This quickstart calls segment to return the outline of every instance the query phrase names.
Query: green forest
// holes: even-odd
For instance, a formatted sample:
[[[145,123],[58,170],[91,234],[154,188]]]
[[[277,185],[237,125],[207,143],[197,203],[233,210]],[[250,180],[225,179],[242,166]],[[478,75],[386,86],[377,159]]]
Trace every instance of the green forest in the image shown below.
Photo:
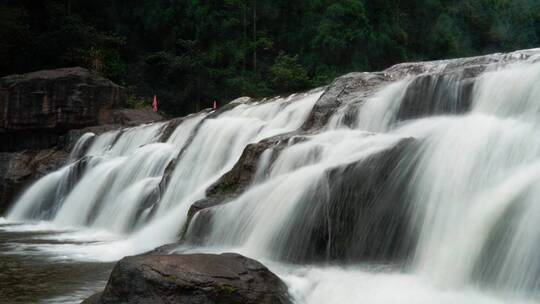
[[[5,75],[59,67],[82,66],[111,79],[127,88],[129,105],[136,107],[149,103],[153,94],[157,94],[162,111],[170,115],[185,114],[211,106],[213,100],[223,103],[240,96],[265,96],[303,90],[327,83],[337,76],[352,71],[368,71],[382,69],[399,62],[466,56],[534,47],[539,45],[540,29],[540,0],[370,0],[224,0],[220,1],[172,0],[3,0],[0,6],[0,59],[0,75]]]

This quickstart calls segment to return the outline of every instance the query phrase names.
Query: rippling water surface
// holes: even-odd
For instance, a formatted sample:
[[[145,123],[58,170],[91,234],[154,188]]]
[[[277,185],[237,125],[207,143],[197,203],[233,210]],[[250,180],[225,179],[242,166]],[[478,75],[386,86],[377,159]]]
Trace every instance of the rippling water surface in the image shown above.
[[[49,248],[81,245],[84,243],[97,242],[90,239],[82,241],[70,240],[69,236],[73,231],[47,230],[44,226],[38,224],[34,226],[4,223],[0,223],[0,302],[5,304],[34,303],[80,303],[83,299],[100,290],[104,287],[114,263],[90,261],[75,260],[64,255],[46,250]]]

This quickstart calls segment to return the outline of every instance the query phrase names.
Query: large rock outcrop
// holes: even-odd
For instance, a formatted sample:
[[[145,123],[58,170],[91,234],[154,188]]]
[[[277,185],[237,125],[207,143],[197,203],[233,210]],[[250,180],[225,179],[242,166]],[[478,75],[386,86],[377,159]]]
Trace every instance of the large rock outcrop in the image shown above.
[[[157,254],[151,254],[127,257],[119,261],[114,268],[104,291],[85,300],[83,304],[120,304],[124,303],[137,304],[149,303],[158,304],[163,303],[172,304],[176,303],[187,304],[234,304],[238,303],[249,304],[278,304],[291,303],[284,283],[274,274],[263,265],[255,260],[233,253],[225,253],[220,255],[210,254],[163,255]]]
[[[0,79],[0,138],[2,151],[13,151],[25,149],[31,149],[50,148],[56,145],[60,136],[70,130],[110,122],[112,110],[121,106],[125,98],[123,88],[104,78],[96,75],[83,68],[75,67],[40,71],[19,75],[6,76]]]

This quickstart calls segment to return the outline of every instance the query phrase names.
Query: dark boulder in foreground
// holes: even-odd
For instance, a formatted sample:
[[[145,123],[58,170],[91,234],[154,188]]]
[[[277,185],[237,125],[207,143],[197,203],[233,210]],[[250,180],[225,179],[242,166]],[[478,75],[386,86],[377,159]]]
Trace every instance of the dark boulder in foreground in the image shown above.
[[[274,304],[291,303],[289,299],[286,286],[279,278],[259,262],[234,253],[225,253],[218,255],[213,254],[161,255],[151,254],[127,257],[119,261],[114,268],[104,291],[85,300],[82,304],[134,303],[176,303],[211,304],[215,303]]]

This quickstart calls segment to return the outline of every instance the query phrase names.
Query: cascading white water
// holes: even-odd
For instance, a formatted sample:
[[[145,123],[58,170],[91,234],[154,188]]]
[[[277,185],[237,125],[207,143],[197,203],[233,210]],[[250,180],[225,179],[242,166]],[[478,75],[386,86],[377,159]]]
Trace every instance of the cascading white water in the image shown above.
[[[8,218],[15,221],[20,221],[29,218],[34,218],[39,217],[39,210],[43,210],[41,206],[49,200],[51,195],[54,195],[59,187],[62,181],[69,171],[69,168],[63,168],[46,176],[34,183],[21,197],[10,211]]]
[[[176,128],[175,130],[167,140],[167,144],[168,143],[179,149],[184,148],[186,144],[192,135],[193,131],[198,125],[206,116],[205,114],[200,114],[193,116],[188,116],[185,120],[181,122],[181,126]]]
[[[420,244],[418,248],[418,261],[420,270],[435,274],[434,277],[445,280],[444,284],[465,284],[471,277],[475,261],[495,224],[507,205],[495,202],[501,199],[498,187],[523,167],[529,166],[539,155],[540,141],[533,127],[525,123],[509,119],[500,120],[495,117],[475,114],[465,117],[455,117],[436,121],[430,128],[426,121],[409,125],[403,132],[414,134],[416,129],[421,134],[425,134],[427,129],[431,131],[425,138],[425,144],[420,152],[421,156],[413,186],[418,218],[416,223],[421,231]],[[509,196],[504,203],[509,204],[513,196],[510,191],[505,191]]]
[[[390,84],[363,102],[355,105],[345,105],[332,116],[327,125],[327,129],[331,130],[345,126],[344,121],[348,111],[352,108],[356,109],[357,117],[352,128],[374,132],[386,132],[396,121],[396,117],[403,97],[407,88],[410,84],[413,78],[407,78]]]
[[[287,245],[283,236],[291,233],[292,226],[298,204],[308,204],[313,203],[313,194],[325,172],[330,168],[354,162],[390,147],[397,143],[401,138],[393,135],[374,136],[364,131],[348,130],[344,129],[319,134],[302,143],[291,146],[283,151],[272,168],[266,181],[253,187],[234,201],[212,210],[213,214],[212,232],[209,237],[208,244],[216,246],[222,245],[237,246],[243,247],[242,251],[249,255],[270,258],[275,258]]]
[[[323,90],[316,91],[252,104],[242,104],[216,117],[208,118],[206,113],[185,118],[164,143],[157,143],[165,126],[159,123],[118,131],[113,131],[97,136],[86,152],[86,170],[73,189],[64,197],[52,220],[55,227],[89,227],[120,234],[128,234],[138,230],[120,243],[99,246],[93,251],[86,247],[81,250],[104,255],[102,259],[115,259],[129,252],[135,253],[147,250],[168,242],[174,241],[185,221],[185,215],[191,203],[205,195],[205,189],[231,168],[238,159],[247,144],[269,137],[299,129]],[[22,220],[29,217],[33,211],[39,207],[40,201],[36,198],[46,191],[53,194],[62,175],[68,174],[61,170],[50,175],[28,190],[24,200],[16,203],[7,219]],[[176,158],[176,163],[165,189],[159,189],[166,168]],[[79,150],[92,135],[88,134],[82,137],[76,145]],[[36,215],[33,219],[44,219]],[[110,251],[114,247],[122,249]],[[80,248],[72,248],[76,253]]]
[[[305,136],[303,141],[290,145],[283,150],[268,169],[269,173],[263,178],[261,173],[268,165],[267,161],[261,161],[257,170],[258,182],[234,201],[212,209],[212,229],[205,243],[211,246],[231,246],[240,247],[243,252],[251,256],[277,258],[288,245],[285,241],[285,236],[291,234],[295,228],[293,224],[300,206],[312,204],[318,199],[312,196],[329,169],[357,162],[379,152],[394,146],[408,135],[398,134],[372,133],[372,131],[386,131],[395,123],[400,101],[411,79],[406,79],[384,87],[360,105],[356,129],[343,128],[342,122],[345,112],[339,111],[330,119],[326,131],[315,135]],[[266,150],[261,159],[268,156],[271,150]]]
[[[300,135],[280,149],[269,148],[261,154],[252,184],[234,200],[195,215],[191,223],[208,225],[196,250],[234,249],[253,257],[264,259],[285,279],[298,303],[337,303],[350,302],[381,303],[531,303],[539,299],[540,275],[540,206],[537,202],[540,192],[540,64],[528,62],[485,73],[476,80],[468,113],[457,107],[464,104],[459,74],[451,74],[443,85],[428,87],[426,91],[433,103],[419,120],[400,117],[407,91],[420,78],[408,77],[381,87],[375,94],[359,103],[345,105],[331,117],[325,129],[314,133]],[[72,152],[73,162],[38,181],[23,194],[8,215],[9,221],[50,220],[57,227],[89,227],[114,233],[114,241],[52,248],[46,249],[83,258],[114,260],[126,254],[135,254],[175,240],[186,222],[188,210],[192,203],[205,197],[205,191],[236,163],[247,145],[272,136],[299,130],[323,91],[318,91],[257,103],[241,104],[218,115],[204,113],[185,118],[164,143],[160,135],[166,124],[160,123],[95,136],[88,134],[81,138]],[[341,267],[319,266],[293,266],[276,263],[287,251],[304,246],[302,238],[290,239],[326,212],[320,227],[332,229],[331,185],[350,182],[338,179],[328,172],[344,172],[352,165],[380,168],[383,164],[368,162],[371,158],[399,146],[409,138],[414,138],[415,149],[403,152],[399,163],[412,167],[410,174],[388,177],[389,183],[407,184],[399,195],[411,203],[408,215],[416,243],[407,266],[378,263]],[[86,152],[84,173],[74,187],[66,187],[70,172],[79,166],[76,160],[89,139],[92,143]],[[327,243],[320,245],[322,251],[334,245],[329,243],[335,233],[356,235],[350,231],[324,231]],[[355,108],[356,122],[345,128],[344,118],[350,108]],[[448,66],[442,62],[435,70],[440,74]],[[42,211],[52,204],[56,207],[46,215]],[[375,194],[382,196],[394,190],[385,189]],[[353,210],[338,210],[344,218]],[[62,237],[81,240],[79,234]],[[167,167],[173,171],[164,179]]]
[[[250,105],[240,105],[224,113],[216,118],[208,119],[203,122],[193,140],[181,156],[171,177],[167,188],[160,202],[153,221],[131,237],[134,242],[140,243],[151,248],[164,243],[174,241],[185,222],[190,204],[205,196],[205,190],[232,167],[248,144],[271,136],[296,130],[304,122],[322,91],[317,91],[268,102]]]
[[[166,212],[173,206],[184,200],[191,202],[203,197],[205,189],[232,167],[240,156],[244,148],[248,143],[255,142],[267,137],[295,130],[302,124],[321,92],[303,96],[291,103],[289,99],[294,99],[294,95],[280,101],[264,103],[259,105],[240,105],[215,119],[207,119],[202,125],[196,136],[184,154],[172,175],[170,183],[175,187],[169,187],[165,193],[157,213],[162,214]]]
[[[78,159],[83,155],[80,154],[84,151],[82,151],[87,144],[90,140],[95,138],[95,134],[90,132],[83,134],[76,143],[71,152],[69,158],[70,161],[74,161]]]
[[[98,137],[86,153],[87,159],[88,172],[71,192],[64,198],[65,193],[58,191],[67,181],[70,172],[77,164],[71,163],[41,180],[27,190],[20,202],[16,203],[8,215],[9,219],[20,220],[25,218],[44,219],[31,214],[37,210],[41,210],[40,200],[33,197],[40,196],[41,200],[56,195],[53,200],[63,202],[54,216],[53,222],[63,225],[82,225],[86,224],[90,213],[96,211],[92,209],[94,205],[110,188],[111,179],[116,178],[116,171],[125,161],[124,155],[129,155],[141,146],[156,140],[163,125],[160,123],[147,126],[142,126],[129,129],[122,134],[116,131],[110,132]],[[93,134],[84,134],[75,146],[74,151],[78,151]],[[51,179],[55,177],[54,182],[45,185],[42,181]],[[151,170],[151,168],[139,167],[143,170]],[[131,170],[128,174],[134,174]],[[23,197],[27,196],[28,200]]]
[[[421,140],[421,146],[417,152],[419,161],[410,184],[414,205],[412,217],[420,237],[414,260],[414,272],[426,277],[439,288],[465,288],[480,282],[520,298],[535,297],[539,284],[540,258],[540,234],[536,228],[539,220],[536,201],[540,179],[540,140],[538,112],[540,64],[525,64],[487,73],[477,82],[472,99],[474,104],[469,115],[426,118],[403,123],[395,130],[395,116],[399,108],[399,101],[410,81],[399,82],[388,87],[362,105],[359,112],[358,128],[388,133],[377,134],[364,138],[370,146],[390,136],[395,138],[386,145],[396,144],[398,138],[410,136]],[[282,151],[265,181],[255,185],[234,201],[211,210],[212,228],[205,243],[212,246],[231,246],[249,255],[274,259],[287,244],[282,242],[286,236],[294,233],[294,217],[298,204],[308,204],[315,198],[308,196],[318,187],[317,179],[326,169],[337,165],[356,151],[370,154],[360,138],[348,142],[344,131],[328,131]],[[330,151],[340,151],[340,144],[345,144],[347,152],[333,159],[323,156]],[[337,139],[325,149],[315,143],[326,136]],[[329,121],[331,126],[339,126],[340,116]],[[471,296],[471,298],[488,303],[494,299]],[[516,75],[527,75],[527,81],[517,81]],[[454,303],[460,297],[451,297],[448,303]],[[415,299],[410,302],[422,302]]]
[[[523,289],[534,292],[539,283],[538,272],[539,268],[538,257],[540,236],[533,224],[537,207],[534,190],[540,179],[538,163],[540,159],[540,121],[538,115],[540,65],[522,65],[488,73],[481,77],[476,85],[473,99],[474,105],[471,114],[446,121],[446,126],[427,136],[414,187],[414,199],[419,209],[421,235],[417,256],[417,263],[420,271],[426,273],[444,285],[465,285],[480,278],[494,282],[496,286],[517,291]]]
[[[392,84],[391,84],[378,94],[366,101],[361,107],[357,121],[356,128],[373,132],[386,132],[396,121],[396,115],[399,109],[401,101],[407,87],[410,83],[412,79],[405,79]]]

